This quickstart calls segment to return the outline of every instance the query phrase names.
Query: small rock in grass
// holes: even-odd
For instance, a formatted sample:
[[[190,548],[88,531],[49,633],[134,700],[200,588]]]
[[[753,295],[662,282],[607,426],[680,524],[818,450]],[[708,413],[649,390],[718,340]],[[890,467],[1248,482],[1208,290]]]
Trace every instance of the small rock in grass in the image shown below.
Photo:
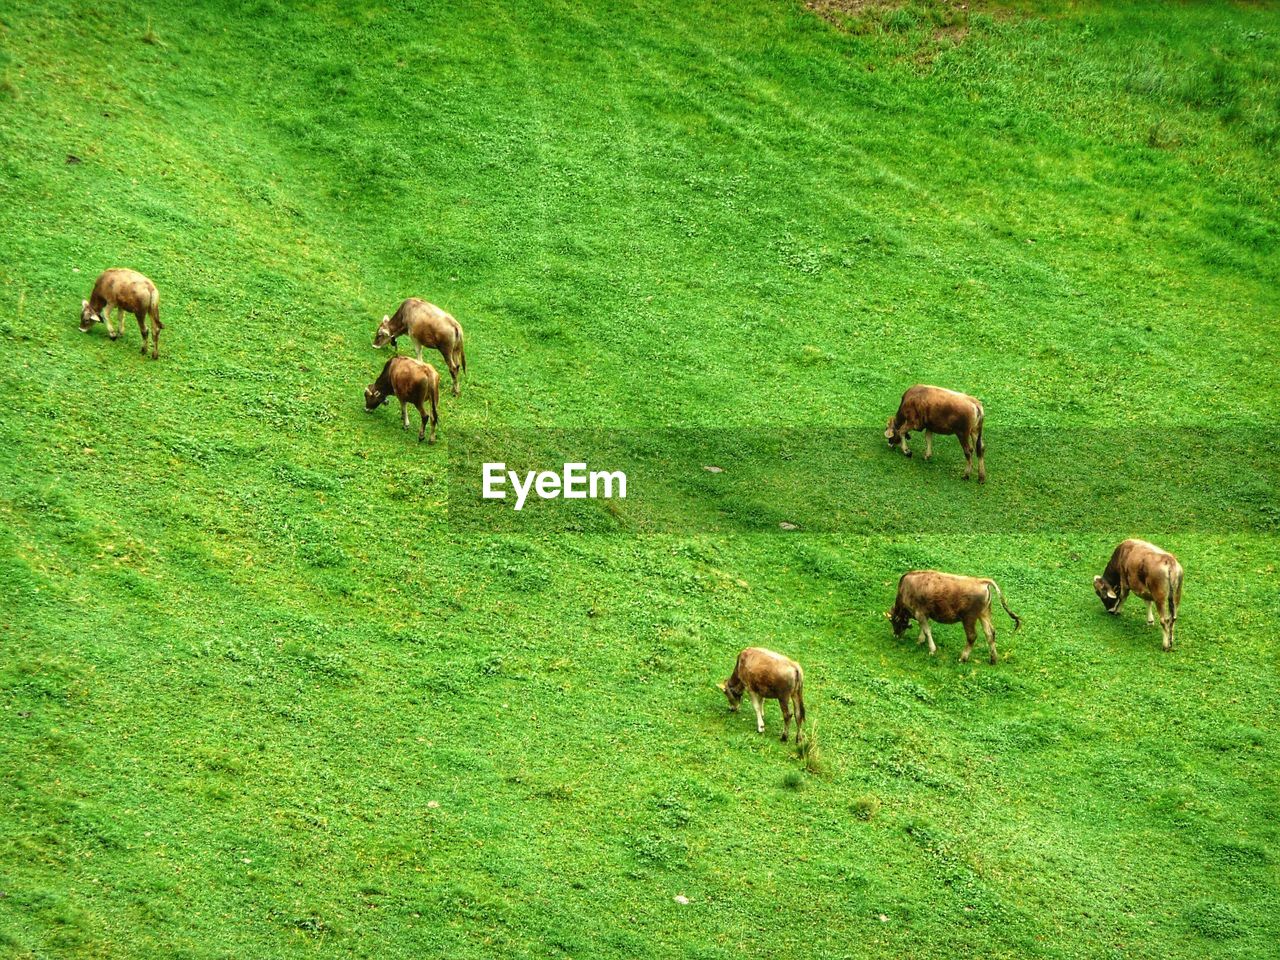
[[[713,465],[704,465],[703,468],[706,471],[714,474],[723,473],[723,468]]]
[[[439,807],[438,801],[432,800],[427,802],[427,807],[434,809]]]
[[[790,531],[799,530],[798,526],[794,524],[789,522],[784,521],[779,523],[780,529],[786,531]]]
[[[888,922],[889,918],[886,914],[882,913],[878,915],[878,919],[883,923]]]
[[[673,898],[676,903],[683,905],[688,905],[690,901],[684,894],[678,894]]]

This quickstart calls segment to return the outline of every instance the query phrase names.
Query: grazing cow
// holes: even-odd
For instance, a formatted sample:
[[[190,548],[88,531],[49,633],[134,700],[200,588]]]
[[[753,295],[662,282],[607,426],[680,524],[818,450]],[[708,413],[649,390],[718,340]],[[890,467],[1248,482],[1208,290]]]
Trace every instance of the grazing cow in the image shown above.
[[[964,479],[969,479],[972,468],[974,451],[978,458],[978,478],[980,483],[986,480],[983,433],[984,410],[980,401],[972,396],[935,386],[918,384],[911,387],[903,394],[898,411],[889,421],[884,435],[890,448],[900,446],[903,454],[908,457],[913,456],[908,444],[910,430],[923,430],[925,438],[925,460],[932,456],[932,433],[953,434],[958,438],[967,462]]]
[[[986,635],[992,665],[997,662],[995,632],[992,620],[992,598],[998,597],[1003,608],[1013,621],[1015,632],[1020,626],[1020,618],[1009,609],[998,585],[992,579],[955,575],[929,570],[907,572],[900,579],[893,610],[888,614],[895,636],[901,636],[913,618],[919,623],[921,630],[917,643],[927,641],[930,655],[937,653],[930,626],[930,619],[946,624],[962,622],[966,633],[966,645],[960,657],[960,662],[968,662],[976,636],[975,624],[980,621]]]
[[[158,334],[164,327],[159,318],[159,294],[153,282],[143,275],[130,269],[113,268],[105,271],[98,277],[89,300],[83,300],[79,329],[86,334],[97,322],[105,322],[110,339],[115,340],[124,332],[123,313],[128,311],[136,316],[142,339],[141,354],[147,354],[148,332],[146,318],[151,317],[152,359],[158,359]],[[119,329],[113,328],[110,316],[111,307],[115,308]]]
[[[453,396],[459,396],[459,371],[466,372],[466,363],[462,327],[451,315],[432,304],[417,298],[409,298],[404,301],[392,317],[385,315],[375,334],[372,346],[380,348],[390,343],[395,349],[397,338],[407,332],[416,345],[417,359],[422,360],[424,348],[437,349],[445,360],[452,379]]]
[[[377,380],[365,389],[366,411],[371,412],[381,405],[393,393],[401,403],[403,429],[409,429],[408,403],[412,403],[419,411],[421,418],[419,441],[423,440],[429,419],[431,426],[429,442],[435,443],[438,418],[439,377],[433,366],[406,356],[395,355],[388,360]],[[429,417],[423,405],[429,399],[432,412]]]
[[[1162,630],[1162,649],[1168,651],[1172,648],[1177,616],[1177,608],[1181,601],[1183,570],[1177,559],[1170,553],[1148,542],[1137,539],[1127,539],[1116,547],[1103,574],[1094,578],[1094,589],[1107,611],[1119,615],[1129,592],[1135,593],[1148,604],[1147,625],[1153,625],[1158,611]]]
[[[737,712],[744,690],[749,693],[756,716],[758,733],[764,733],[763,705],[765,699],[778,699],[781,709],[784,723],[781,741],[787,741],[793,703],[796,720],[796,741],[801,740],[801,729],[806,716],[803,698],[803,671],[798,663],[782,655],[763,648],[753,647],[742,650],[739,655],[732,676],[717,686],[726,695],[732,711]]]

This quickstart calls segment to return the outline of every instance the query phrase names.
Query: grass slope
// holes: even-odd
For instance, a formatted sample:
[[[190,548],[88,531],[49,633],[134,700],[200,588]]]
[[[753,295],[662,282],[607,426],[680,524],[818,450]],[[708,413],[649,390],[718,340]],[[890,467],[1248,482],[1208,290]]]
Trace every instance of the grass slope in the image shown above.
[[[980,393],[993,423],[987,500],[1019,463],[1044,476],[1053,451],[1000,447],[995,430],[1063,426],[1099,435],[1266,430],[1275,416],[1280,305],[1280,18],[1270,5],[1029,5],[960,18],[933,4],[863,10],[832,23],[788,2],[371,6],[30,2],[0,10],[0,570],[0,942],[13,957],[829,956],[1266,957],[1280,936],[1276,517],[1265,496],[1236,505],[1262,514],[1248,531],[1174,520],[1215,514],[1214,488],[1109,503],[1120,529],[1070,533],[855,536],[460,536],[447,525],[449,431],[492,427],[867,427],[869,446],[905,384],[932,380]],[[386,410],[366,417],[359,396],[385,359],[368,346],[376,320],[406,295],[429,296],[466,326],[471,377],[444,405],[440,447],[416,446]],[[995,575],[1027,626],[1001,633],[1002,663],[958,665],[958,628],[938,628],[939,658],[891,637],[882,617],[900,571],[929,565]],[[725,708],[713,686],[745,644],[770,644],[802,660],[823,754],[819,774]],[[1166,543],[1188,569],[1178,651],[1164,656],[1136,605],[1118,622],[1103,616],[1088,587],[1117,539],[1133,533]],[[134,265],[160,285],[167,331],[159,364],[74,323],[97,270]],[[936,464],[894,462],[902,490],[955,491],[958,453],[945,447]],[[1084,496],[1111,499],[1104,469]]]

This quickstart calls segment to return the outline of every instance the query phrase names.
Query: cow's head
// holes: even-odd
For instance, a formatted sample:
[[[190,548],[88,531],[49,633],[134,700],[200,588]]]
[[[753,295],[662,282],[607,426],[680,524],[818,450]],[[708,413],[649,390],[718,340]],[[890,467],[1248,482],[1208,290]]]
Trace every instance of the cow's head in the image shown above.
[[[730,710],[736,712],[740,705],[744,688],[742,685],[735,685],[732,676],[729,680],[721,682],[718,687],[725,695],[728,701]]]
[[[87,332],[93,327],[95,323],[102,322],[103,318],[92,309],[88,300],[82,300],[82,310],[80,316],[79,328],[81,332]]]
[[[890,417],[884,434],[890,449],[897,447],[901,442],[902,437],[897,427],[895,417]]]
[[[890,620],[895,637],[900,637],[905,631],[909,625],[911,617],[907,608],[896,602],[893,611],[886,613],[886,617]]]
[[[396,338],[392,335],[390,317],[385,314],[377,330],[373,342],[374,348],[380,348],[390,343],[394,345]]]
[[[376,409],[386,400],[386,396],[376,382],[366,387],[364,393],[366,410],[370,412]]]
[[[1094,589],[1106,610],[1111,611],[1115,608],[1119,600],[1119,596],[1115,588],[1102,576],[1094,576]]]

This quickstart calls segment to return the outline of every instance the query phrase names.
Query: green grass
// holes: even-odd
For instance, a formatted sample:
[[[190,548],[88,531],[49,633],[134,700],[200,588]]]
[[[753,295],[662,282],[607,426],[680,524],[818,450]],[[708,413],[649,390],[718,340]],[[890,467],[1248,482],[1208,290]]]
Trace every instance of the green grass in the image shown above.
[[[1271,957],[1279,935],[1280,763],[1274,412],[1280,392],[1280,14],[1267,4],[1020,4],[961,15],[935,2],[866,10],[830,21],[788,2],[425,4],[420,8],[108,1],[9,4],[0,14],[0,954],[14,957],[607,956]],[[868,431],[867,459],[904,386],[922,380],[976,392],[988,407],[990,484],[961,488],[954,440],[932,465],[883,455],[868,470],[906,496],[980,499],[982,518],[1056,476],[1055,430],[1090,458],[1076,497],[1097,502],[1107,525],[903,528],[874,536],[796,534],[690,533],[486,535],[448,524],[450,432],[609,428],[622,437],[661,428]],[[439,302],[465,325],[470,376],[443,404],[439,445],[417,445],[387,408],[366,416],[360,394],[386,358],[369,347],[376,321],[409,294]],[[919,565],[996,576],[1026,626],[1000,632],[1001,663],[958,665],[959,627],[938,627],[939,657],[892,635],[883,618],[900,572]],[[764,738],[713,689],[747,644],[772,645],[805,664],[807,710],[822,732],[817,773],[777,738],[776,706]],[[1164,655],[1136,605],[1119,621],[1104,616],[1089,586],[1117,540],[1151,537],[1178,553],[1188,573],[1176,652]],[[96,272],[114,264],[141,269],[159,284],[166,330],[159,363],[75,325]],[[1149,489],[1122,488],[1086,438],[1147,451],[1162,436],[1199,438],[1192,482],[1161,498],[1177,462],[1152,468]],[[743,517],[755,504],[748,489],[715,506]]]

